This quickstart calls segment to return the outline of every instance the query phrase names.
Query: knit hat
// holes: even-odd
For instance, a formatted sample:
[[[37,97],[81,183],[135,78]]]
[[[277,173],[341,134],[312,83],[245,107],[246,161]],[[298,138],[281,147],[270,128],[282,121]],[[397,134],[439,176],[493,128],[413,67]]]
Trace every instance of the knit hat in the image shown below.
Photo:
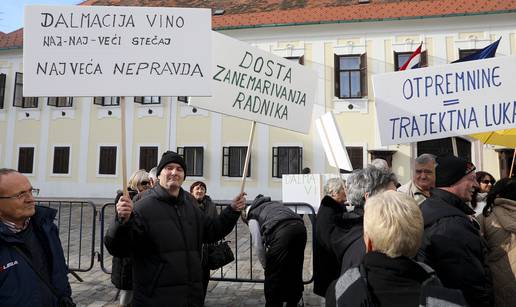
[[[159,175],[162,170],[167,164],[171,163],[175,163],[180,165],[183,169],[185,173],[185,178],[186,176],[186,165],[184,159],[180,155],[175,152],[171,151],[166,151],[162,156],[160,161],[157,167],[157,171],[156,173],[158,177]]]
[[[436,187],[447,187],[451,186],[457,182],[461,179],[466,175],[474,171],[475,167],[472,163],[460,158],[453,156],[449,156],[445,157],[436,157]]]
[[[192,192],[195,187],[200,185],[201,186],[203,187],[206,192],[207,190],[207,188],[205,183],[201,181],[197,181],[193,183],[192,184],[190,187],[190,192]]]

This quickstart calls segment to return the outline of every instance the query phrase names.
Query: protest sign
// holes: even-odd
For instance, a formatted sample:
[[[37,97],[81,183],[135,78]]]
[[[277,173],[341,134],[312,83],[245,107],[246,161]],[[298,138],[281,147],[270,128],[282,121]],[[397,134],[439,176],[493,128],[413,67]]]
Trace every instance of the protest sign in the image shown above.
[[[256,48],[234,39],[216,32],[212,32],[213,53],[212,70],[213,93],[211,98],[192,98],[189,103],[195,107],[262,123],[307,134],[310,127],[317,77],[315,72],[296,63]]]
[[[316,120],[315,124],[325,152],[329,165],[341,169],[351,171],[353,170],[353,168],[342,138],[338,129],[332,112],[327,112],[317,119]]]
[[[53,6],[31,5],[25,7],[24,40],[23,52],[24,96],[207,96],[211,94],[211,9],[96,6]]]
[[[291,175],[282,175],[282,202],[294,202],[307,203],[311,205],[317,214],[322,198],[324,197],[324,186],[330,178],[339,178],[339,174],[291,174]],[[297,208],[297,213],[305,213],[309,214],[312,212],[302,207]],[[347,174],[342,176],[345,178],[349,175]]]
[[[461,135],[512,128],[516,126],[516,67],[516,56],[506,56],[502,57],[397,72],[373,75],[373,84],[376,103],[378,123],[382,145],[387,145],[419,141]]]

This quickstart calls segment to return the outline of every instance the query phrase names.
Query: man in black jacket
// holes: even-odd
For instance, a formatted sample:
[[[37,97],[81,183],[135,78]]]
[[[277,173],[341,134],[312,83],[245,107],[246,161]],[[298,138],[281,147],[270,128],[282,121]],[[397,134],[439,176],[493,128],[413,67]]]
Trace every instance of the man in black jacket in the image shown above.
[[[280,307],[285,301],[287,307],[295,307],[302,297],[303,289],[303,282],[302,277],[303,269],[304,251],[307,239],[307,233],[303,221],[300,216],[279,202],[271,201],[270,197],[258,195],[243,218],[248,223],[255,250],[261,263],[265,270],[265,279],[264,290],[266,301],[266,307]]]
[[[473,217],[474,211],[465,203],[470,201],[474,189],[478,186],[475,176],[473,164],[456,157],[436,158],[436,188],[431,190],[431,196],[421,204],[425,228],[423,242],[417,258],[433,267],[444,286],[461,290],[470,306],[493,306],[492,280],[486,261],[487,248],[484,240],[480,234],[478,225]]]
[[[205,216],[193,202],[193,198],[181,186],[185,178],[186,165],[182,157],[169,150],[162,157],[157,169],[159,184],[152,189],[146,197],[137,202],[135,207],[129,197],[123,196],[116,205],[117,216],[105,237],[105,244],[109,252],[115,256],[122,257],[130,256],[133,261],[133,277],[134,289],[133,306],[163,306],[198,307],[203,306],[203,296],[201,254],[202,243],[214,242],[231,232],[245,204],[244,192],[237,196],[230,205],[222,211],[218,218],[214,219]]]

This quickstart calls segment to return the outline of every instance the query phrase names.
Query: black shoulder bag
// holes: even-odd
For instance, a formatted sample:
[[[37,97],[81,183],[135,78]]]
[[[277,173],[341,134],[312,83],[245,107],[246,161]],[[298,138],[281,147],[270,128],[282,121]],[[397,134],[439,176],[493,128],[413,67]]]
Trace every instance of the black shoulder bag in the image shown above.
[[[208,268],[211,270],[215,270],[221,268],[221,267],[230,263],[235,260],[234,255],[228,243],[229,241],[222,240],[222,241],[216,243],[210,244],[203,244],[203,266]]]
[[[71,298],[72,297],[64,296],[60,296],[54,286],[53,286],[46,280],[45,280],[40,272],[34,268],[32,262],[21,249],[17,246],[13,246],[14,249],[21,255],[38,277],[47,287],[57,299],[58,301],[58,307],[76,307],[76,305]]]

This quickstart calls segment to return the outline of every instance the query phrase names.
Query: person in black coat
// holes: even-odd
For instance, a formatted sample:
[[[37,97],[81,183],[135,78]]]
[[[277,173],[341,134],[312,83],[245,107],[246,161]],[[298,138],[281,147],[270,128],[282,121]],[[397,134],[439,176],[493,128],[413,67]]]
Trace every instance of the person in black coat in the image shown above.
[[[324,297],[329,284],[340,276],[340,260],[333,252],[331,240],[332,234],[336,227],[336,219],[344,213],[346,197],[344,186],[345,181],[339,178],[331,178],[326,183],[324,189],[325,195],[318,210],[316,218],[316,239],[314,243],[313,257],[313,280],[314,278],[313,292],[318,295]]]
[[[367,252],[360,266],[349,269],[334,283],[329,288],[326,302],[326,306],[353,307],[375,306],[388,307],[409,307],[428,306],[429,302],[439,302],[439,306],[467,306],[460,291],[444,288],[432,269],[426,265],[410,259],[416,255],[422,239],[423,227],[423,220],[421,212],[415,200],[404,193],[393,191],[386,191],[368,199],[364,208],[364,234],[363,238]]]
[[[131,303],[133,294],[132,289],[133,289],[132,282],[133,284],[132,273],[132,260],[128,257],[121,258],[117,257],[112,257],[112,265],[111,282],[116,288],[120,290],[120,297],[119,302],[120,306],[126,306]],[[150,188],[150,179],[148,173],[143,169],[134,172],[130,177],[128,183],[128,195],[135,203],[137,198],[141,198],[141,195]],[[120,190],[119,190],[115,199],[115,205],[124,193]]]
[[[431,196],[424,201],[421,205],[425,228],[423,242],[418,255],[418,260],[423,261],[435,269],[438,276],[446,287],[460,289],[468,303],[473,307],[492,306],[494,301],[491,275],[487,263],[487,246],[479,231],[479,226],[472,216],[475,212],[466,202],[470,201],[474,190],[478,185],[475,176],[474,165],[460,158],[452,157],[437,158],[436,177],[436,188],[431,190]]]
[[[218,214],[216,206],[211,199],[206,193],[207,192],[207,188],[205,183],[201,181],[195,181],[190,187],[190,193],[193,197],[195,201],[194,201],[205,215],[211,218],[217,218]],[[206,265],[207,259],[210,255],[207,248],[206,249],[207,244],[204,244],[202,258],[203,256],[203,286],[204,294],[206,297],[207,288],[209,283],[210,275],[210,269]]]
[[[331,236],[332,247],[335,254],[340,261],[341,267],[340,273],[344,273],[348,269],[361,263],[365,253],[365,247],[363,239],[363,215],[364,205],[367,198],[386,190],[395,190],[397,180],[395,175],[391,171],[383,169],[379,169],[371,165],[366,168],[354,171],[346,180],[346,189],[348,202],[352,209],[348,211],[343,212],[342,216],[336,219],[336,227]]]
[[[216,220],[206,217],[194,203],[190,194],[181,188],[185,178],[186,165],[183,158],[175,152],[168,151],[162,157],[157,169],[159,184],[149,191],[149,195],[137,202],[134,206],[130,198],[123,196],[116,205],[117,215],[105,237],[105,246],[111,254],[121,257],[131,256],[133,264],[133,306],[160,306],[199,307],[203,305],[203,298],[201,256],[202,243],[215,242],[231,232],[245,206],[245,193],[241,193],[221,213]]]
[[[253,202],[246,210],[243,220],[248,223],[256,253],[265,271],[265,279],[264,290],[266,301],[266,307],[280,307],[285,301],[287,307],[296,307],[301,299],[304,287],[302,276],[303,271],[304,251],[307,239],[307,233],[303,221],[299,215],[279,202],[273,201],[268,197],[258,195]]]

